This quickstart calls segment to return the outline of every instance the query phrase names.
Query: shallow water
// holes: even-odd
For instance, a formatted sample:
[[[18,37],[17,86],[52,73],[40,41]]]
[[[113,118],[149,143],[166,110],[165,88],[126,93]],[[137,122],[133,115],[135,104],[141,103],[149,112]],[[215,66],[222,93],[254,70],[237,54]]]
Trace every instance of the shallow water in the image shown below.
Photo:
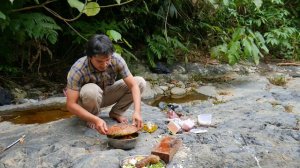
[[[37,110],[19,111],[2,114],[0,114],[0,122],[7,121],[16,124],[41,124],[50,122],[55,121],[60,119],[69,118],[73,116],[75,116],[69,112],[65,109],[61,108],[63,109],[42,110]],[[180,98],[176,97],[166,96],[161,96],[155,99],[153,99],[145,101],[146,104],[157,107],[160,102],[171,103],[175,103],[177,104],[184,103],[197,100],[206,100],[210,97],[197,93],[190,93]]]
[[[74,115],[72,114],[66,110],[62,109],[57,109],[55,110],[47,110],[41,111],[37,110],[33,111],[32,110],[28,111],[25,111],[11,112],[7,114],[1,114],[0,117],[0,122],[6,121],[11,122],[15,124],[40,124],[49,122],[54,121],[65,118],[68,118]]]

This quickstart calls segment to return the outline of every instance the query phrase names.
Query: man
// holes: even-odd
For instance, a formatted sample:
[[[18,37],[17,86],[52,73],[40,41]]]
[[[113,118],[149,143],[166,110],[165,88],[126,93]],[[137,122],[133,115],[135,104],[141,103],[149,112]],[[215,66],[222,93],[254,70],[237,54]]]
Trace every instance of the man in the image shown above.
[[[105,121],[98,117],[101,107],[109,106],[115,103],[109,114],[110,117],[122,123],[127,123],[128,119],[122,115],[129,108],[132,103],[134,103],[134,112],[132,115],[132,124],[137,126],[140,129],[143,123],[141,113],[141,93],[147,84],[142,77],[133,77],[127,66],[126,62],[121,56],[114,52],[114,48],[110,39],[104,35],[95,35],[87,41],[86,52],[86,56],[79,59],[74,63],[69,72],[67,78],[67,88],[66,92],[67,98],[67,109],[71,112],[87,122],[90,127],[95,129],[102,134],[107,134],[107,126]],[[123,78],[117,81],[116,80],[118,75]]]

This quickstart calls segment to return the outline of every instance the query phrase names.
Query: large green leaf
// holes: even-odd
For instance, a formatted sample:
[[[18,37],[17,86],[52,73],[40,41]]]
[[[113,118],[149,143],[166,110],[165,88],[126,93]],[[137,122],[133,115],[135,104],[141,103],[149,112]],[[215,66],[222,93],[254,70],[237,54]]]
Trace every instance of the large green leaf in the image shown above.
[[[237,61],[236,56],[233,54],[229,54],[227,55],[228,59],[228,63],[231,65],[234,65]]]
[[[98,14],[100,10],[100,7],[98,3],[96,2],[88,2],[83,12],[88,16],[94,16]]]
[[[269,50],[265,44],[266,44],[264,37],[262,36],[260,32],[255,32],[256,39],[260,42],[258,42],[260,48],[262,49],[267,53],[269,53]]]
[[[114,47],[116,52],[117,53],[121,55],[123,51],[123,49],[120,45],[116,44],[113,44]]]
[[[0,10],[0,19],[4,19],[5,21],[6,17]]]
[[[241,48],[240,45],[240,41],[232,41],[231,43],[230,41],[229,48],[230,48],[228,52],[233,54],[236,53],[238,54],[239,53]]]
[[[214,59],[215,58],[220,59],[226,52],[227,54],[227,45],[225,42],[224,44],[216,46],[211,48],[210,53]]]
[[[252,53],[251,44],[249,39],[247,39],[252,37],[246,37],[248,38],[244,38],[242,41],[242,45],[244,48],[244,53],[246,57],[251,57]]]
[[[251,46],[252,49],[253,59],[256,65],[260,64],[259,63],[259,58],[260,60],[259,56],[260,52],[258,48],[255,43],[252,42],[252,48]]]
[[[245,33],[245,29],[243,28],[237,28],[233,34],[232,37],[232,41],[236,41],[242,38],[242,37]]]
[[[120,33],[114,30],[109,30],[105,33],[111,38],[109,39],[113,39],[113,41],[118,42],[116,41],[121,40],[122,37]]]
[[[84,8],[84,3],[83,3],[78,0],[67,0],[70,6],[77,9],[79,12],[82,12]]]
[[[261,33],[256,31],[254,34],[255,34],[255,36],[259,43],[264,44],[265,43],[265,39],[264,38],[261,34]]]
[[[232,42],[229,44],[230,48],[228,51],[228,56],[229,64],[233,65],[233,64],[237,63],[240,59],[240,55],[241,51],[240,41],[234,41],[236,42]]]

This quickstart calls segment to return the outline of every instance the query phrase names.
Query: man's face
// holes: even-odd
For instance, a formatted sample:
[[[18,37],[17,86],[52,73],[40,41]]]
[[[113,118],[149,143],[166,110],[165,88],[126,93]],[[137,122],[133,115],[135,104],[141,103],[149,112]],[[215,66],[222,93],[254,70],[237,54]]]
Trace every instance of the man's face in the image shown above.
[[[94,67],[98,70],[101,71],[105,71],[110,63],[111,63],[111,56],[108,56],[99,55],[91,57],[91,62]]]

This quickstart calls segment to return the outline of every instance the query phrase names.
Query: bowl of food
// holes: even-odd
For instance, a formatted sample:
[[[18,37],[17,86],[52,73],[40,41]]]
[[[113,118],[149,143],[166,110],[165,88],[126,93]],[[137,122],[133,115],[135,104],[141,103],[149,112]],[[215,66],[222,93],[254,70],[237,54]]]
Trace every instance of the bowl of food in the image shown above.
[[[126,157],[120,161],[120,164],[121,168],[166,168],[166,163],[162,160],[158,157],[160,156],[152,155],[136,155],[132,156]]]
[[[122,124],[117,124],[112,126],[108,128],[107,139],[108,137],[108,145],[114,148],[120,149],[124,149],[126,150],[131,149],[135,147],[138,140],[139,133],[136,131],[138,131],[137,127],[136,127],[132,125],[121,123]]]
[[[114,137],[108,136],[107,135],[108,139],[108,145],[114,148],[120,149],[124,149],[126,150],[131,149],[135,147],[138,139],[138,135],[140,134],[137,133],[132,134],[123,136]]]

